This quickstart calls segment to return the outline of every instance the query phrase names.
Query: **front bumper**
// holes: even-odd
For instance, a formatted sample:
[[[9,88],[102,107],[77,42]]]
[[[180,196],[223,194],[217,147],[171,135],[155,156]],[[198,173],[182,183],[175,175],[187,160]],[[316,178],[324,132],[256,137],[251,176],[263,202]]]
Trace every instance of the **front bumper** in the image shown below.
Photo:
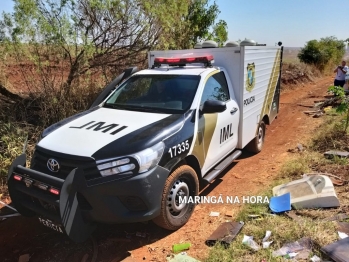
[[[18,212],[25,216],[41,216],[49,219],[63,226],[66,234],[73,240],[77,242],[81,242],[85,241],[95,228],[96,222],[107,223],[115,223],[138,222],[150,220],[154,218],[160,214],[161,198],[165,182],[169,174],[169,171],[159,166],[148,172],[134,176],[133,175],[125,176],[121,179],[116,175],[114,181],[112,176],[100,179],[98,183],[92,185],[86,181],[83,171],[78,168],[71,171],[65,180],[40,172],[25,167],[26,155],[24,154],[14,160],[8,174],[8,185],[10,197]],[[57,195],[50,192],[51,188],[59,190]]]

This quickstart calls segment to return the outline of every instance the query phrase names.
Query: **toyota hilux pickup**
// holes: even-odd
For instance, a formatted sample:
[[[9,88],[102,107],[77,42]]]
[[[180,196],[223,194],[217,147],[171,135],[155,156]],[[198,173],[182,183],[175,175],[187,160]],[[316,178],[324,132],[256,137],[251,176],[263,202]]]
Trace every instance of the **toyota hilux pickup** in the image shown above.
[[[76,242],[84,242],[100,222],[108,224],[138,222],[153,220],[159,226],[169,230],[176,230],[186,224],[193,212],[196,203],[182,202],[178,198],[198,196],[200,182],[210,183],[231,163],[241,155],[241,150],[245,148],[257,154],[262,149],[267,125],[271,124],[279,112],[280,81],[283,46],[253,46],[200,48],[187,50],[151,51],[148,55],[149,68],[144,70],[128,69],[107,86],[88,110],[58,122],[43,131],[30,162],[30,166],[26,167],[27,156],[23,153],[13,161],[8,174],[8,187],[10,196],[15,207],[22,216],[36,216],[42,224],[68,236]]]

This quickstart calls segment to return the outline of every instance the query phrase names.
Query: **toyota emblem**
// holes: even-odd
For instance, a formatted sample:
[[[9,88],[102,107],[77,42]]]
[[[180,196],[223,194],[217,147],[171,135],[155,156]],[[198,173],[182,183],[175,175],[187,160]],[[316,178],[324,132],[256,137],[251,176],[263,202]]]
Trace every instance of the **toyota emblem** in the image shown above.
[[[60,168],[60,166],[57,160],[50,158],[47,162],[47,166],[50,171],[54,172],[58,172]]]

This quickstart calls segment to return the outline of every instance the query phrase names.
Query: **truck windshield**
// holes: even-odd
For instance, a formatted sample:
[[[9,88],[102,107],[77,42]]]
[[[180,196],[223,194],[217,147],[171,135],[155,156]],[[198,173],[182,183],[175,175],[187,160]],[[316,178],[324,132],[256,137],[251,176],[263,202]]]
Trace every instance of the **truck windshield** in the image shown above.
[[[119,86],[104,104],[105,107],[146,112],[169,113],[185,113],[190,107],[194,98],[200,79],[200,76],[194,75],[135,75]]]

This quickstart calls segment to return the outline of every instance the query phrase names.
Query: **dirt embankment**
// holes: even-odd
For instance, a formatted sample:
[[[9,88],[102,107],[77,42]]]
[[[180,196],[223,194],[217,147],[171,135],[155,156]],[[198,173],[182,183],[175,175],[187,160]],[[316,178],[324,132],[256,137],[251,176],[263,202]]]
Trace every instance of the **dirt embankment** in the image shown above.
[[[294,86],[307,84],[307,83],[316,81],[316,80],[322,76],[321,72],[317,69],[315,67],[299,63],[285,63],[283,64],[281,81],[283,88],[287,89],[288,88],[293,88]]]

